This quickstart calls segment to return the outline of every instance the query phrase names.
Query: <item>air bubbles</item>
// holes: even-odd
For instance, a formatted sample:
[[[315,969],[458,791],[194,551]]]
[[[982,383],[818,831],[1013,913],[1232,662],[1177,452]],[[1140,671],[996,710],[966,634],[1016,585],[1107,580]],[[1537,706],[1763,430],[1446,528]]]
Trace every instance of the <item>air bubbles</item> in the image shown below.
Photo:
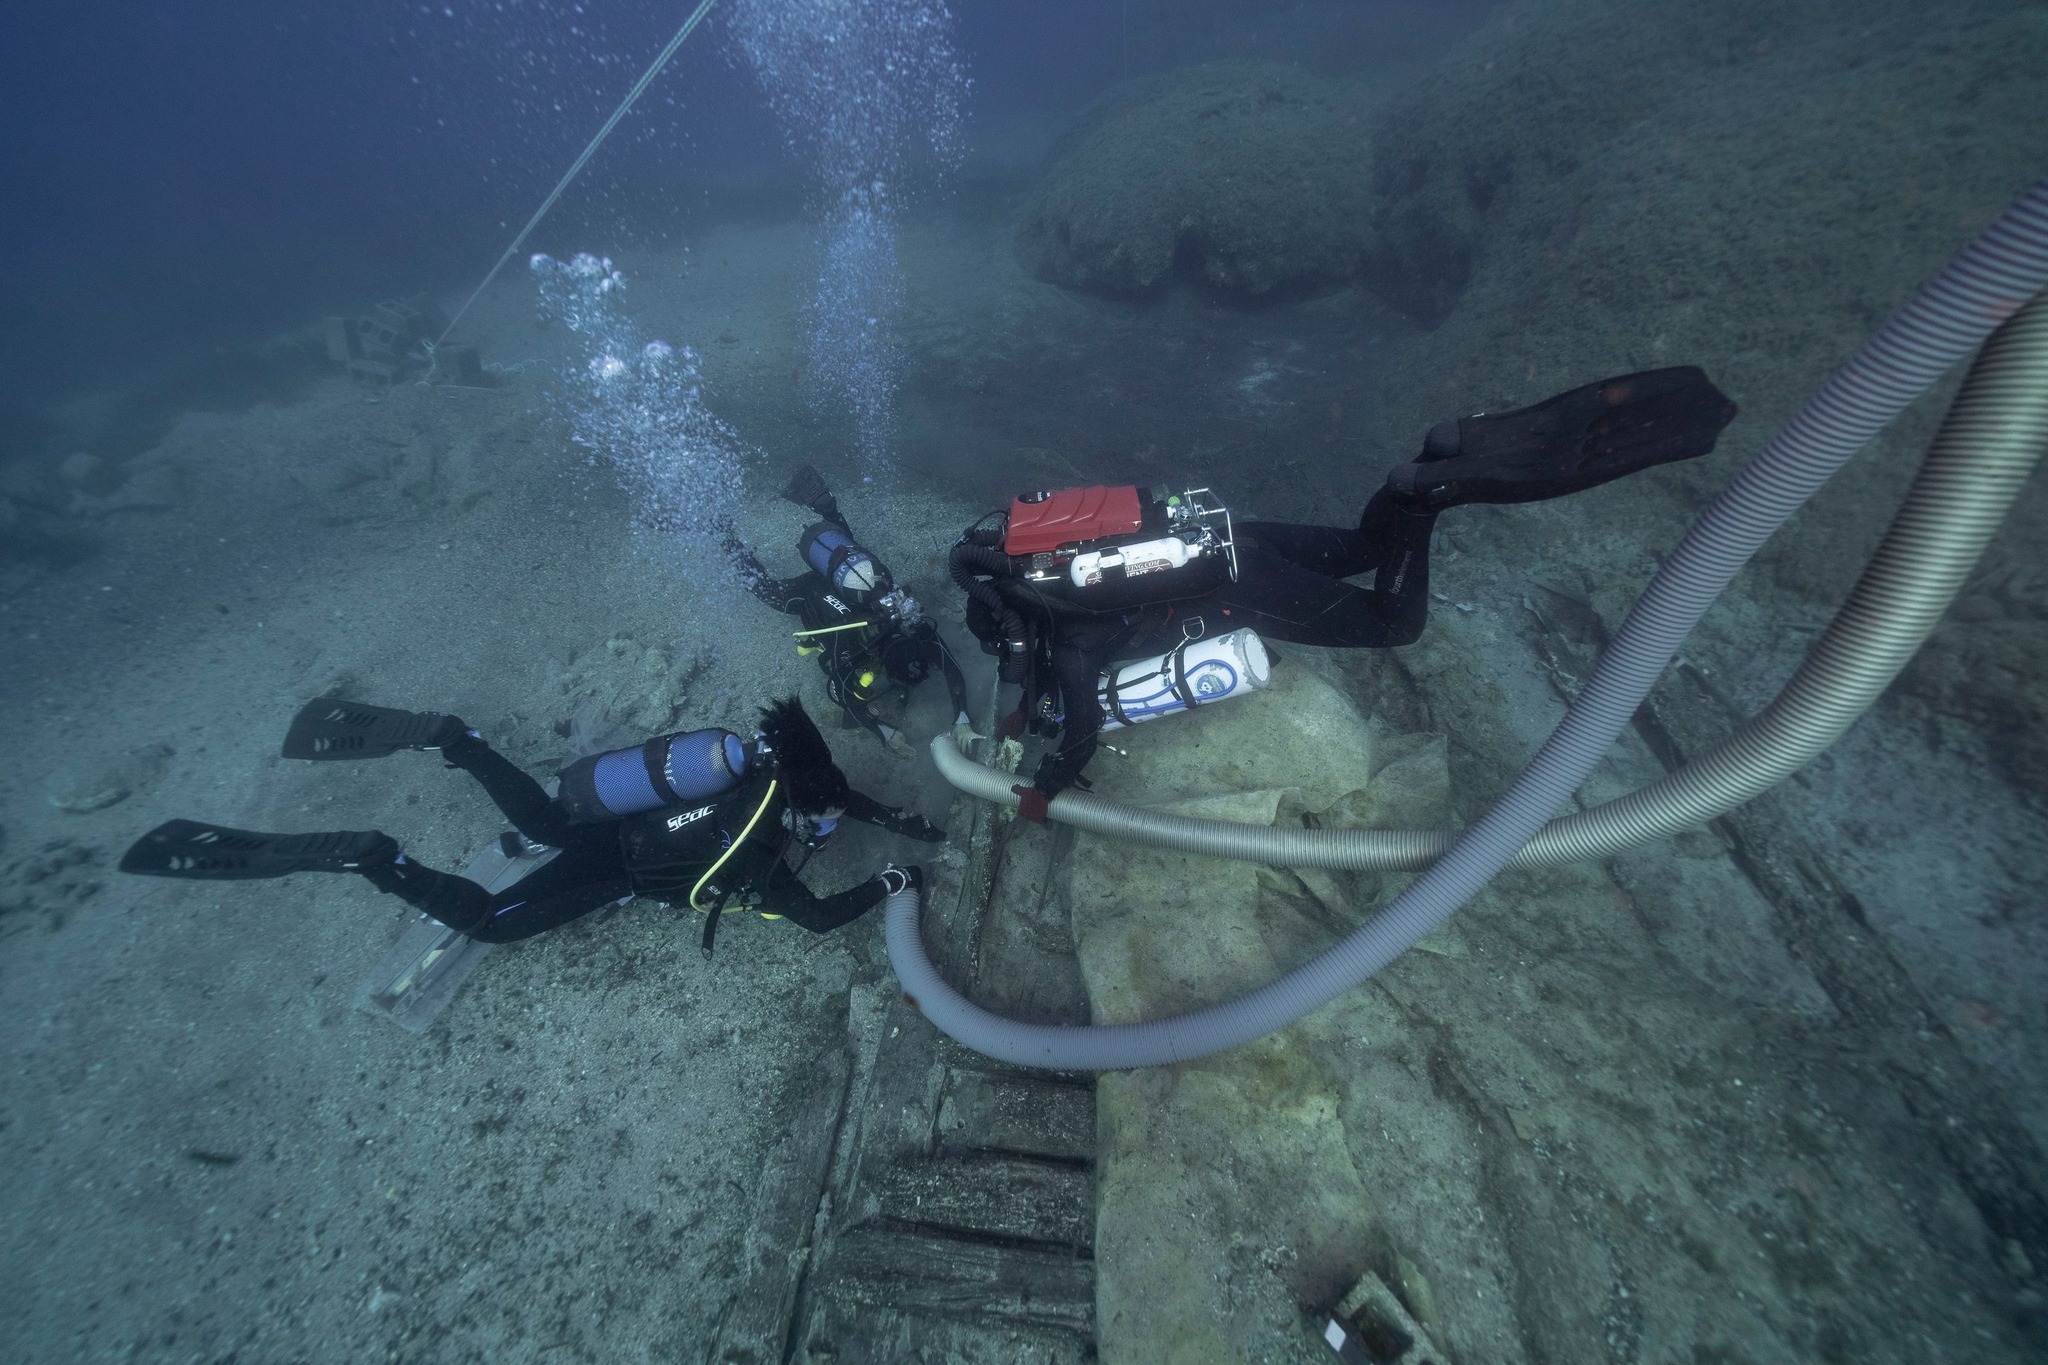
[[[610,260],[582,253],[565,262],[538,255],[530,263],[539,280],[541,315],[562,323],[578,344],[549,396],[551,407],[589,463],[610,467],[632,500],[636,529],[656,539],[665,557],[681,557],[704,582],[724,578],[725,568],[715,532],[730,524],[740,505],[742,467],[752,455],[732,430],[705,407],[698,352],[660,339],[645,339],[616,305],[626,279]]]
[[[886,469],[894,436],[894,401],[903,365],[894,325],[902,307],[903,284],[897,260],[894,216],[898,202],[921,181],[936,182],[957,167],[967,79],[950,37],[952,17],[942,0],[734,0],[731,32],[752,67],[790,146],[811,165],[820,190],[821,264],[806,317],[808,369],[820,382],[806,390],[850,414],[859,448],[870,470]]]

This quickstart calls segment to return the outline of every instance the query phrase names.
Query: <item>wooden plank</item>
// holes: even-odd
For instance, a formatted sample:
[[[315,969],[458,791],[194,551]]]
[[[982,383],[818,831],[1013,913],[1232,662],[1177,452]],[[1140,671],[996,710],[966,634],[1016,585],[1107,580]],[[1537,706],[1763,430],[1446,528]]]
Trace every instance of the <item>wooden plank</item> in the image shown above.
[[[944,1071],[931,1042],[936,1031],[898,992],[887,1007],[867,1094],[860,1136],[861,1155],[852,1183],[859,1185],[862,1169],[875,1169],[901,1161],[919,1159],[931,1154]]]
[[[2005,1096],[2003,1082],[1968,1056],[1881,934],[1867,924],[1861,904],[1830,873],[1825,856],[1776,811],[1785,795],[1773,790],[1713,821],[1738,866],[1774,910],[1776,929],[1789,952],[1804,965],[1863,1043],[1864,1060],[1879,1068],[1995,1235],[2017,1242],[2035,1265],[2048,1262],[2048,1169],[2042,1148]],[[1710,751],[1745,717],[1700,669],[1683,662],[1659,681],[1634,719],[1637,733],[1659,761],[1672,770]],[[1604,630],[1594,621],[1587,645],[1573,641],[1538,612],[1549,634],[1545,644],[1583,678],[1592,668],[1592,644],[1604,643]]]
[[[850,1303],[824,1305],[792,1359],[811,1365],[851,1365],[855,1362],[887,1362],[891,1365],[1095,1365],[1097,1357],[1092,1340],[1073,1333],[1010,1323],[995,1331],[976,1323],[944,1317],[903,1313],[884,1307]]]
[[[1090,1017],[1090,1005],[1074,949],[1065,871],[1074,847],[1075,833],[1068,825],[1047,828],[1021,823],[1014,826],[1004,851],[1000,878],[984,911],[970,982],[971,998],[992,1011],[1030,1023],[1084,1024]]]
[[[883,1229],[869,1229],[843,1236],[828,1277],[819,1287],[820,1295],[838,1305],[859,1305],[962,1320],[993,1319],[982,1331],[1004,1326],[1031,1326],[1092,1337],[1094,1318],[1094,1267],[1090,1260],[1057,1253]]]
[[[937,1132],[941,1151],[986,1151],[1028,1154],[1072,1162],[1092,1162],[1095,1155],[1095,1107],[1093,1089],[1024,1077],[960,1069],[949,1074],[938,1117]]]
[[[1079,1365],[1093,1360],[1094,1116],[1092,1078],[1071,1081],[1012,1072],[943,1038],[899,993],[882,1008],[858,1102],[843,1128],[821,1244],[798,1296],[787,1359],[802,1361],[882,1360],[957,1365]],[[970,994],[985,922],[1017,913],[1004,864],[1015,823],[996,807],[982,807],[953,825],[969,856],[955,873],[940,867],[930,884],[926,941],[942,971]]]
[[[809,1259],[817,1207],[829,1172],[852,1067],[843,1048],[828,1048],[807,1073],[807,1102],[796,1106],[794,1124],[767,1155],[744,1248],[745,1282],[722,1320],[711,1359],[725,1365],[780,1365],[785,1357],[797,1295]]]
[[[942,973],[960,989],[973,989],[985,920],[1001,879],[1008,844],[1016,824],[1014,811],[1005,806],[968,799],[971,812],[966,843],[967,863],[957,886],[945,903],[943,923],[932,923],[927,930],[928,948]],[[992,765],[999,771],[1014,775],[1023,750],[1015,741],[1004,741],[995,748]]]
[[[1093,1174],[1087,1169],[1006,1156],[974,1155],[946,1157],[896,1165],[876,1174],[874,1186],[882,1216],[910,1223],[984,1237],[1057,1244],[1084,1250],[1092,1249],[1094,1226]]]

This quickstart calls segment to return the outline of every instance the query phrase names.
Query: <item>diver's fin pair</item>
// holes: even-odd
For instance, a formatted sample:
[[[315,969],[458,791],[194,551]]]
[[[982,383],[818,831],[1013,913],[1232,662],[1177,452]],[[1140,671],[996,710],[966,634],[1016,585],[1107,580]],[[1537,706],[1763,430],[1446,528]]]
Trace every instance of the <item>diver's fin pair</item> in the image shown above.
[[[282,746],[283,757],[310,760],[348,760],[381,757],[400,750],[440,748],[457,740],[467,730],[462,720],[452,716],[387,708],[330,697],[309,702],[293,719]]]
[[[1642,372],[1601,381],[1512,412],[1473,416],[1444,422],[1431,429],[1418,460],[1396,467],[1388,476],[1388,488],[1403,501],[1435,511],[1469,503],[1515,503],[1544,500],[1591,488],[1652,466],[1708,454],[1738,409],[1696,366]]]
[[[121,858],[120,872],[187,880],[245,880],[275,878],[299,872],[343,872],[394,860],[401,850],[395,840],[379,831],[278,834],[243,830],[181,819],[166,822],[139,839]]]

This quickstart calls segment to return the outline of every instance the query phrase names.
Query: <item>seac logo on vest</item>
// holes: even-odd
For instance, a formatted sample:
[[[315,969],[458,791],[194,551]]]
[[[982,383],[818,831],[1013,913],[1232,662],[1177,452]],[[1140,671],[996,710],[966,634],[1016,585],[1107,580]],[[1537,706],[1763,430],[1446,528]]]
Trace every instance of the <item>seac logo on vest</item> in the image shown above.
[[[667,832],[673,833],[696,821],[710,815],[716,806],[706,806],[695,810],[678,814],[669,818],[666,823]]]
[[[824,602],[843,615],[851,615],[851,609],[833,595],[829,593],[824,596]]]

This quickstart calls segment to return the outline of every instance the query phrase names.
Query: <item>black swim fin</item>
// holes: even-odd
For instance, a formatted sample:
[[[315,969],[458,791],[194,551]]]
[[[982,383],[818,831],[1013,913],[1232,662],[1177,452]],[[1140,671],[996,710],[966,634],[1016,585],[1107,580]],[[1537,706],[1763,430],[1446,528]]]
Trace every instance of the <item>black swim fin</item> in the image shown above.
[[[328,697],[309,702],[293,720],[281,748],[283,757],[310,760],[346,760],[379,757],[404,749],[433,749],[454,742],[467,728],[457,717],[387,708]]]
[[[836,502],[827,484],[814,466],[806,463],[794,472],[781,494],[784,499],[813,511],[829,519],[838,520]]]
[[[1480,415],[1440,423],[1429,431],[1422,456],[1389,472],[1388,487],[1400,500],[1436,511],[1469,503],[1515,503],[1543,500],[1581,491],[1656,465],[1708,454],[1738,409],[1696,366],[1642,372],[1601,381],[1512,412]]]
[[[379,831],[278,834],[243,830],[185,820],[171,820],[144,835],[124,855],[118,868],[125,873],[191,880],[235,880],[264,879],[311,871],[341,872],[395,860],[401,849],[395,840]]]

